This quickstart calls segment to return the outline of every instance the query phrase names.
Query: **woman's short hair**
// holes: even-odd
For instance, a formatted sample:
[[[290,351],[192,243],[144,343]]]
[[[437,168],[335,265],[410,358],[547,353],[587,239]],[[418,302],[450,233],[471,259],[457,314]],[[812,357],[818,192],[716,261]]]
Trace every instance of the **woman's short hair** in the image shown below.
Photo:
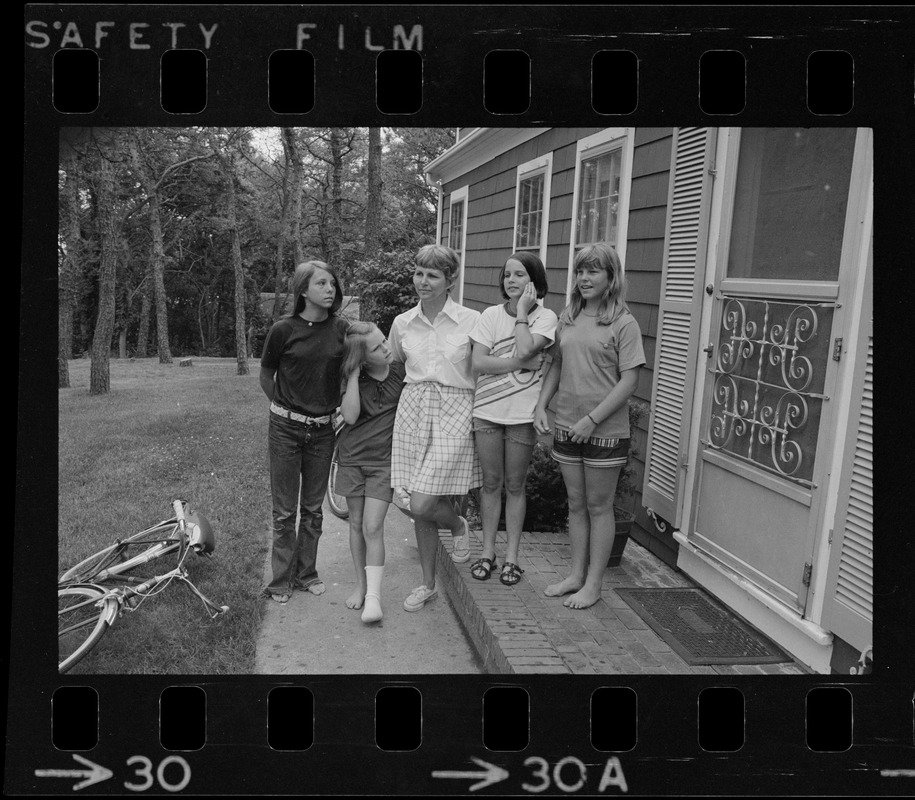
[[[453,284],[457,279],[460,269],[460,258],[457,252],[447,246],[435,244],[431,244],[421,247],[415,258],[416,265],[426,269],[434,269],[442,272],[449,284]]]
[[[511,255],[506,261],[500,274],[499,283],[502,296],[508,300],[504,285],[505,270],[509,261],[516,260],[522,264],[534,286],[537,298],[542,299],[548,291],[548,284],[544,266],[540,258],[532,252],[526,251],[519,251]]]

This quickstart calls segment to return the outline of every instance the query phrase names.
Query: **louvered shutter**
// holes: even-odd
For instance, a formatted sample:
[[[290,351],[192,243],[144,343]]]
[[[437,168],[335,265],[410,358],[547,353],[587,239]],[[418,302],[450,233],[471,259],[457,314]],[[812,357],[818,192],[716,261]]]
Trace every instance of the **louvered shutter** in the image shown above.
[[[682,490],[697,359],[702,286],[706,261],[713,167],[717,131],[713,128],[684,128],[676,129],[674,137],[657,341],[642,503],[679,529],[683,504]]]
[[[846,464],[839,487],[840,506],[836,516],[822,625],[862,652],[873,643],[872,625],[873,615],[873,336],[872,303],[869,279],[865,299],[859,355],[852,391],[853,401],[860,397],[860,406],[849,427]]]

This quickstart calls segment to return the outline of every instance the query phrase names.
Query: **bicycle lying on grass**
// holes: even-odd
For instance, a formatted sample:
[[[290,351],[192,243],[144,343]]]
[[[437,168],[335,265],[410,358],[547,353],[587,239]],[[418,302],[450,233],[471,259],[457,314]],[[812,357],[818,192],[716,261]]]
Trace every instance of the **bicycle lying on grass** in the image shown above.
[[[138,533],[116,542],[65,571],[58,579],[58,619],[59,673],[66,673],[93,649],[122,612],[135,610],[145,599],[162,591],[174,580],[182,581],[201,599],[211,618],[229,610],[228,606],[216,604],[201,593],[188,577],[184,561],[192,550],[199,556],[210,556],[215,547],[215,535],[209,522],[201,513],[186,515],[185,502],[175,499],[173,506],[175,516]],[[169,571],[151,578],[127,574],[138,567],[173,553],[177,555],[177,566]]]

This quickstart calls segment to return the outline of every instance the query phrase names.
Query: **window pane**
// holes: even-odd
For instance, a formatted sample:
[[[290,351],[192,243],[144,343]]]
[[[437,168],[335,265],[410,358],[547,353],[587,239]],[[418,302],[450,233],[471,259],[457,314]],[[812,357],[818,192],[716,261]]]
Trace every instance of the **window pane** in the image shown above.
[[[729,277],[769,279],[837,280],[856,132],[852,128],[787,129],[746,129],[742,130],[728,268]]]
[[[544,176],[541,174],[527,180],[530,188],[530,211],[541,211],[543,206]]]
[[[519,208],[518,231],[516,239],[516,247],[531,248],[540,247],[540,236],[544,186],[544,177],[542,173],[535,176],[522,179],[519,190]]]
[[[620,175],[622,152],[618,149],[582,162],[581,170],[578,229],[576,239],[578,245],[602,241],[615,244],[618,226]]]
[[[461,251],[461,245],[463,226],[464,202],[460,201],[452,204],[451,215],[451,233],[449,245],[453,249],[459,252]]]

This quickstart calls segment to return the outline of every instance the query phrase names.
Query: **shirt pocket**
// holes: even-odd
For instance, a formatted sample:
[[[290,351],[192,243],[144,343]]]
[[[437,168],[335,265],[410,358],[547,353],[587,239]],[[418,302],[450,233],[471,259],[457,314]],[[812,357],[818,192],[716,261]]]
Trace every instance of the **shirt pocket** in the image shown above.
[[[418,358],[422,357],[425,352],[426,338],[419,335],[408,335],[403,338],[401,344],[407,361],[414,362]]]
[[[594,346],[595,358],[595,362],[600,366],[606,368],[613,368],[617,369],[619,360],[617,340],[616,335],[608,331],[599,333],[596,338]]]
[[[453,363],[457,364],[469,357],[471,344],[469,334],[464,333],[460,334],[449,334],[445,336],[444,351],[444,356]]]

